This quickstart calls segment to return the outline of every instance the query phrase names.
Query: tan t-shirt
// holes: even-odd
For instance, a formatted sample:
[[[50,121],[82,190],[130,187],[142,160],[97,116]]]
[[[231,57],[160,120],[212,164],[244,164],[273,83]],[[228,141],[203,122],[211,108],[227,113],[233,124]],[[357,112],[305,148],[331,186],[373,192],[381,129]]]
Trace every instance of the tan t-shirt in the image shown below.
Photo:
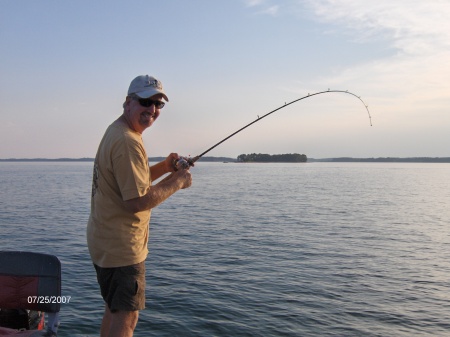
[[[109,126],[99,146],[94,165],[91,205],[91,211],[87,227],[87,239],[89,251],[93,262],[100,267],[107,268],[125,266],[142,262],[146,259],[148,252],[147,248],[149,231],[150,210],[136,213],[132,213],[125,208],[123,201],[143,196],[148,192],[151,184],[151,178],[147,154],[144,148],[141,135],[130,129],[126,123],[119,119]]]

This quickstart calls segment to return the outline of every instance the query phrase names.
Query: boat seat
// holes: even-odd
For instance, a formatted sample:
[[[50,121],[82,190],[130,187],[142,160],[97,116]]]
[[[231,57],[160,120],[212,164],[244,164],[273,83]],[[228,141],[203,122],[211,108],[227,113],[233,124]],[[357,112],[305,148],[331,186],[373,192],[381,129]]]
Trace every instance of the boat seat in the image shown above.
[[[0,336],[28,337],[49,336],[56,336],[59,323],[60,299],[61,299],[61,265],[59,259],[55,256],[47,254],[39,253],[16,251],[0,251],[0,309],[22,309],[45,312],[47,316],[47,330],[29,330],[21,331],[5,327],[0,327]]]

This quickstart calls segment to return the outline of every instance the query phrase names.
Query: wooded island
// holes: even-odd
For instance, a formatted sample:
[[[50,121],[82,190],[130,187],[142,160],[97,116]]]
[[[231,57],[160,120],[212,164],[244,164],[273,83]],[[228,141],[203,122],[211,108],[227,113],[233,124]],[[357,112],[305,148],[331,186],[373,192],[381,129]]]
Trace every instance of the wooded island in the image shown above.
[[[264,162],[262,163],[271,162],[297,163],[303,162],[307,162],[307,156],[303,154],[296,154],[298,153],[290,154],[280,154],[276,155],[262,154],[258,154],[254,153],[252,154],[242,154],[237,157],[237,161],[245,163],[246,162]]]

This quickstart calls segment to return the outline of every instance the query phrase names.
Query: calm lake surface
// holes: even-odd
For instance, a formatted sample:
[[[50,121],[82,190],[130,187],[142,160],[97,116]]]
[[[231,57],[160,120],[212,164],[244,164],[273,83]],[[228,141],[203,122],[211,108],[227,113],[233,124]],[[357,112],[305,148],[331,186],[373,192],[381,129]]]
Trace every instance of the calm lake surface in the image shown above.
[[[450,336],[450,164],[369,163],[242,164],[199,163],[192,170],[194,182],[191,188],[179,192],[153,211],[147,264],[147,308],[141,312],[135,336],[233,336]],[[42,252],[56,255],[62,262],[62,295],[71,297],[70,303],[62,304],[59,336],[98,336],[103,304],[87,249],[85,235],[86,223],[89,215],[92,163],[0,163],[0,249]]]

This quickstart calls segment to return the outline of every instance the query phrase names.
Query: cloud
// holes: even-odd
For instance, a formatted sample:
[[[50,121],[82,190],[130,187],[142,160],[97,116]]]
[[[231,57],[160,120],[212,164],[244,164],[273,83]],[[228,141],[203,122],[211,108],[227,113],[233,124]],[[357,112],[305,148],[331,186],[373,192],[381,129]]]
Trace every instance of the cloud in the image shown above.
[[[300,15],[303,19],[305,10],[313,14],[313,19],[319,22],[332,24],[336,26],[335,34],[344,32],[356,40],[363,42],[375,39],[384,41],[389,40],[393,47],[402,53],[409,55],[417,55],[430,54],[445,49],[449,52],[450,44],[450,2],[446,1],[398,0],[383,0],[371,1],[349,0],[294,0],[283,2],[282,7],[272,0],[243,0],[246,6],[259,9],[258,14],[278,15],[282,10],[286,14]]]
[[[276,5],[265,9],[266,10],[261,11],[262,14],[268,14],[273,16],[277,15],[279,8],[280,7]]]
[[[266,15],[275,16],[278,14],[280,7],[281,6],[275,5],[270,6],[269,1],[263,0],[244,0],[244,4],[245,3],[247,7],[258,7],[263,8],[255,13],[258,14],[262,14]]]
[[[391,40],[394,47],[406,54],[412,55],[429,54],[437,50],[448,49],[450,45],[450,3],[446,1],[434,1],[430,2],[405,0],[381,0],[369,2],[350,0],[305,0],[307,6],[312,9],[318,19],[325,22],[337,24],[345,27],[354,34],[357,32],[359,36],[366,38],[375,38],[382,36]]]
[[[397,104],[400,110],[407,111],[423,109],[427,102],[429,108],[442,109],[450,99],[450,85],[448,80],[450,73],[450,3],[446,1],[434,1],[430,2],[405,0],[378,0],[373,2],[350,0],[305,0],[306,5],[315,13],[316,20],[337,26],[347,34],[351,34],[352,38],[360,38],[362,43],[367,39],[381,39],[398,52],[392,56],[376,59],[363,64],[356,64],[325,79],[318,79],[318,82],[325,82],[329,85],[346,85],[350,87],[356,83],[364,86],[367,91],[372,93],[377,97],[377,101],[385,101],[391,109]]]
[[[262,5],[265,1],[263,0],[244,0],[245,5],[248,7],[253,7]]]

